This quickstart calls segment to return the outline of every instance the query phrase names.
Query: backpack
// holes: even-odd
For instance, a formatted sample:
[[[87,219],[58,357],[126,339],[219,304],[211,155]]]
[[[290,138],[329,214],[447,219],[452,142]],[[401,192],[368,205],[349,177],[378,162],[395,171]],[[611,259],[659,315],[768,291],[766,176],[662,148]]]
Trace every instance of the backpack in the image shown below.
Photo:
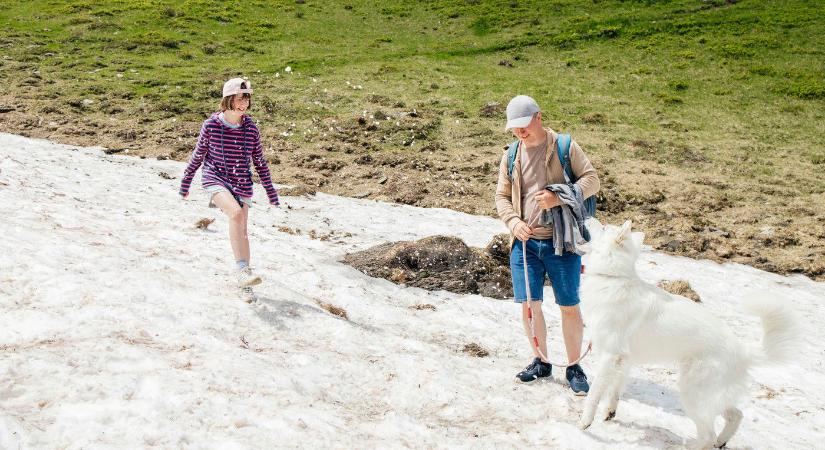
[[[565,180],[568,184],[575,183],[577,179],[574,174],[570,162],[570,152],[571,136],[568,134],[558,134],[556,148],[558,156],[563,168]],[[517,140],[508,145],[508,176],[511,181],[513,180],[513,172],[518,148],[520,140]],[[596,203],[596,197],[594,195],[584,199],[585,212],[588,217],[595,217]]]

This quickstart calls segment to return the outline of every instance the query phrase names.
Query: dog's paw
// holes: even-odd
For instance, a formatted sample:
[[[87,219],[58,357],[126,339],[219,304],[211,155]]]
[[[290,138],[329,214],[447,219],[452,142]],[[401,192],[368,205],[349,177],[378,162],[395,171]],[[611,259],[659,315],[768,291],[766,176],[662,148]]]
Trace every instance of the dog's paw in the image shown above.
[[[615,418],[616,414],[616,411],[614,410],[608,412],[604,420],[607,421],[609,421]]]
[[[589,421],[585,419],[581,419],[577,424],[577,425],[581,430],[585,430],[590,427],[591,423],[592,425],[592,420]]]

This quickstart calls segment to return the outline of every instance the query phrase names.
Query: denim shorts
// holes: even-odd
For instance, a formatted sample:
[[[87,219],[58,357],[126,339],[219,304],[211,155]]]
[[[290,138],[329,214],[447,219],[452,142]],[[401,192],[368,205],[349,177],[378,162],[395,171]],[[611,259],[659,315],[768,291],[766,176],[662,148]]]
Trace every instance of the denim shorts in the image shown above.
[[[209,207],[213,208],[217,206],[212,202],[212,197],[216,194],[222,192],[226,192],[233,196],[239,203],[241,202],[251,208],[252,206],[252,200],[250,197],[246,197],[236,196],[229,191],[226,187],[218,185],[211,185],[203,188],[209,195]]]
[[[531,296],[533,300],[542,301],[545,276],[550,278],[556,303],[561,306],[574,306],[579,304],[579,289],[581,273],[581,256],[574,253],[566,252],[559,256],[555,255],[552,239],[543,240],[529,239],[527,243],[527,262]],[[523,303],[527,298],[524,275],[523,246],[522,241],[516,240],[511,250],[510,257],[510,263],[514,292],[514,299],[516,303]]]

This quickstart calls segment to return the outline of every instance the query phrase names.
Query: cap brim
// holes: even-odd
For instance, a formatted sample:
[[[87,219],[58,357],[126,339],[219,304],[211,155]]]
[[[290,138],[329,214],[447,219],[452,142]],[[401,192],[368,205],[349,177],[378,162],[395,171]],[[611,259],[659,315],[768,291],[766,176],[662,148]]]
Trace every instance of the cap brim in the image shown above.
[[[248,94],[252,95],[253,91],[252,89],[239,89],[235,91],[230,93],[224,93],[226,94],[222,97],[227,97],[236,95],[241,94]]]
[[[523,128],[530,124],[532,120],[533,116],[529,116],[516,118],[509,120],[506,125],[505,132],[513,128]]]

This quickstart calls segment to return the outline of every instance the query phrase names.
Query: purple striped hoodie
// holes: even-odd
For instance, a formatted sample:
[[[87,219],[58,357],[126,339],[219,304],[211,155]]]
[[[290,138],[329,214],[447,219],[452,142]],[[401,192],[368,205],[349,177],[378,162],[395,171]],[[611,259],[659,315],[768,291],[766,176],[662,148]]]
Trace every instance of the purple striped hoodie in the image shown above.
[[[266,191],[270,204],[279,205],[278,191],[273,186],[268,165],[264,157],[259,131],[250,116],[244,115],[240,126],[236,129],[225,125],[219,117],[220,113],[215,113],[203,123],[195,149],[185,170],[179,193],[183,196],[188,194],[192,180],[198,168],[203,164],[202,177],[202,187],[215,186],[224,186],[237,196],[251,197],[253,193],[250,160],[254,166]]]

